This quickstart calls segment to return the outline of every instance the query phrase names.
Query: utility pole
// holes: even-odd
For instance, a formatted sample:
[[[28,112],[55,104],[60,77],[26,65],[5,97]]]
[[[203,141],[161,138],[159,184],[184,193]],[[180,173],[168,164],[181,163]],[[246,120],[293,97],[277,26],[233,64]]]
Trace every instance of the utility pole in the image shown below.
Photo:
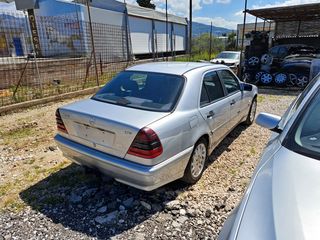
[[[166,0],[166,61],[168,61],[168,0]]]
[[[89,2],[89,0],[86,0],[87,10],[88,11],[89,23],[91,39],[92,49],[93,56],[95,69],[95,73],[97,85],[97,86],[101,85],[99,83],[99,81],[98,71],[96,58],[95,46],[94,42],[93,31],[91,17]]]
[[[189,5],[189,50],[190,58],[191,60],[192,52],[192,0],[190,0]]]
[[[212,20],[211,22],[210,37],[209,53],[209,62],[211,60],[212,50],[212,33],[213,29]]]
[[[240,77],[239,75],[240,78],[242,76],[242,72],[243,56],[244,40],[245,36],[246,22],[247,8],[247,0],[245,0],[244,18],[243,24],[242,35],[241,49],[240,62],[240,67],[239,65],[240,69],[239,73]]]

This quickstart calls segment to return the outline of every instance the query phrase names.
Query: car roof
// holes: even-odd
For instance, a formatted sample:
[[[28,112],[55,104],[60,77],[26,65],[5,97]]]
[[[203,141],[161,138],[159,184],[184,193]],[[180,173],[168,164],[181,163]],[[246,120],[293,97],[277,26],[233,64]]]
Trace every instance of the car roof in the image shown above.
[[[226,53],[224,52],[231,53],[240,53],[240,51],[223,51],[219,53]]]
[[[149,63],[141,64],[131,67],[127,68],[126,71],[139,71],[148,72],[163,73],[177,75],[182,75],[190,71],[201,68],[210,67],[213,69],[217,69],[226,68],[224,65],[208,63],[186,62],[159,62],[155,63]]]

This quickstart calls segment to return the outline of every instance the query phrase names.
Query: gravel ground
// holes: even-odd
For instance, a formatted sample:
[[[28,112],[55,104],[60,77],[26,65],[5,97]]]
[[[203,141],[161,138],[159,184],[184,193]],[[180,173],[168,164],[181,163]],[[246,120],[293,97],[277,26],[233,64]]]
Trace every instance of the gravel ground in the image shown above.
[[[143,192],[116,182],[110,179],[91,173],[85,173],[81,167],[75,165],[63,158],[52,139],[55,133],[55,108],[75,99],[42,106],[0,117],[0,239],[162,239],[216,239],[223,223],[230,212],[238,203],[244,192],[263,149],[270,136],[270,132],[261,128],[254,124],[248,128],[241,126],[237,127],[218,147],[210,157],[205,171],[200,181],[191,187],[179,181],[174,182],[152,192]],[[258,110],[278,114],[282,114],[295,97],[285,93],[274,92],[270,94],[261,94],[258,99]]]

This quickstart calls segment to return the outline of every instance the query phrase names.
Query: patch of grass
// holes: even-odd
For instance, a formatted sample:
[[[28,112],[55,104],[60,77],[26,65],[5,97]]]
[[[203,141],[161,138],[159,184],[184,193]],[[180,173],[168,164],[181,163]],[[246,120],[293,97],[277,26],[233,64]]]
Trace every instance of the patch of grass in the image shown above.
[[[264,102],[265,98],[266,97],[262,95],[258,95],[257,99],[258,103],[260,103]]]
[[[253,156],[254,155],[256,154],[256,149],[253,147],[251,147],[250,152]]]
[[[33,132],[34,128],[32,127],[23,127],[25,128],[20,128],[11,130],[6,132],[2,132],[0,133],[4,139],[10,140],[8,139],[15,140],[23,138],[30,136]]]

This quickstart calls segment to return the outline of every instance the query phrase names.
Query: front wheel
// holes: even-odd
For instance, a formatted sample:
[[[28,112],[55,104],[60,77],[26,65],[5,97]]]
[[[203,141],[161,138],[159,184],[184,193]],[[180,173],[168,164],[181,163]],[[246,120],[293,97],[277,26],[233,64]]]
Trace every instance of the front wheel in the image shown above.
[[[257,105],[257,98],[255,97],[252,102],[251,107],[250,105],[250,109],[245,122],[243,122],[247,125],[251,125],[254,122],[256,113]]]
[[[185,171],[184,176],[182,180],[187,183],[192,184],[196,183],[201,177],[203,173],[206,160],[207,160],[207,148],[208,142],[204,139],[200,139],[196,144],[193,151],[188,164]]]

